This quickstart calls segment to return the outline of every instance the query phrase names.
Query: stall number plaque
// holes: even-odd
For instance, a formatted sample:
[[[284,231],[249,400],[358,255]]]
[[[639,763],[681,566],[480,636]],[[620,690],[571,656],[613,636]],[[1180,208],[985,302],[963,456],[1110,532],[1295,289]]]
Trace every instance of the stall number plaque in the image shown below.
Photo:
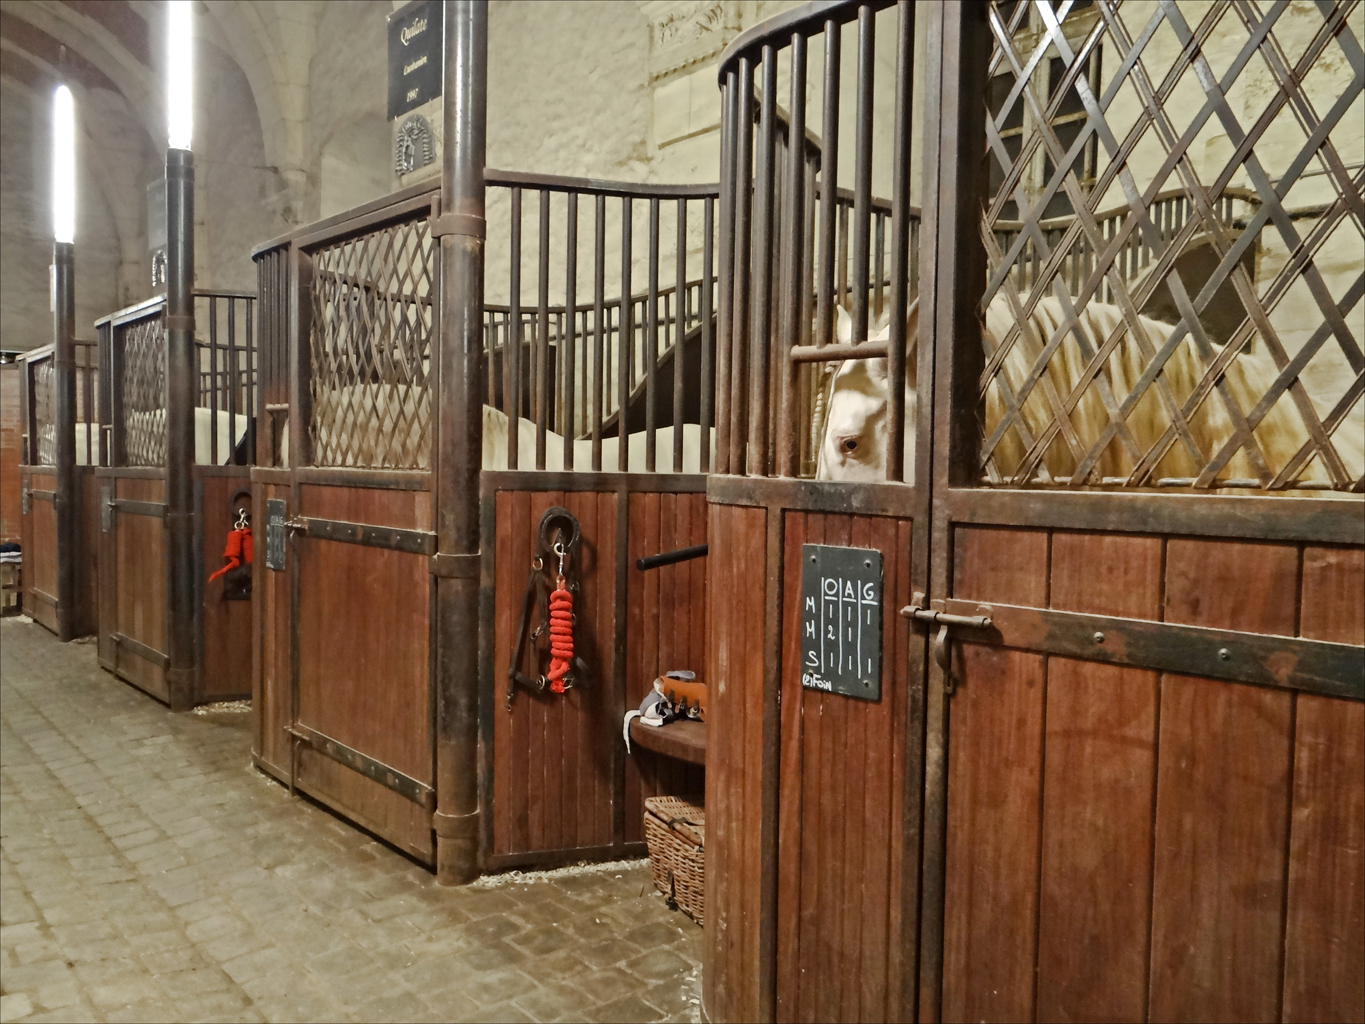
[[[880,700],[882,621],[883,561],[881,551],[822,545],[804,545],[802,551],[801,628],[801,682],[807,688],[874,701]]]
[[[280,571],[285,569],[285,529],[286,501],[279,499],[267,499],[266,504],[266,567],[271,570]]]

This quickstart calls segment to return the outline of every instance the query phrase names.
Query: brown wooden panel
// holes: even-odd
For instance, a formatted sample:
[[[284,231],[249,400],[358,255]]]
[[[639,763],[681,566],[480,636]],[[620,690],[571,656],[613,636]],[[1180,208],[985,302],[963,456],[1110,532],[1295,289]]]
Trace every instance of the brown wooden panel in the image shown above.
[[[431,530],[433,526],[430,492],[420,490],[405,490],[304,484],[300,486],[300,515],[403,529]]]
[[[612,705],[610,684],[613,676],[616,495],[591,492],[502,492],[496,494],[495,567],[493,854],[502,855],[610,846],[612,839],[612,743],[620,743],[619,729],[603,729],[603,722],[619,723],[624,709]],[[589,675],[567,693],[538,696],[519,688],[511,712],[504,707],[509,658],[519,619],[540,518],[551,505],[563,505],[578,519],[583,532],[578,574],[580,590],[575,602],[575,652],[590,666]],[[549,670],[548,643],[542,638],[534,665],[528,643],[521,669],[525,675]]]
[[[782,751],[778,866],[778,1019],[837,1019],[884,1020],[897,1016],[898,985],[889,965],[892,951],[899,944],[900,840],[903,779],[903,721],[906,694],[905,627],[897,612],[909,600],[908,523],[887,518],[788,512],[783,552],[784,615]],[[870,702],[802,689],[799,634],[801,546],[809,542],[878,549],[884,555],[883,671],[881,700]]]
[[[428,678],[430,579],[426,557],[395,551],[292,536],[299,560],[299,722],[429,785],[432,780]],[[302,514],[407,527],[416,526],[420,508],[430,504],[425,493],[368,489],[315,488],[305,502]]]
[[[228,503],[234,492],[249,487],[249,480],[243,477],[197,474],[202,488],[202,518],[200,526],[204,575],[203,592],[203,660],[200,668],[199,699],[204,702],[242,698],[251,693],[252,601],[222,601],[223,577],[208,583],[208,577],[224,564],[223,553],[228,532],[234,523]]]
[[[78,550],[78,561],[76,581],[79,605],[73,625],[75,636],[86,636],[98,632],[100,543],[101,531],[99,497],[99,483],[94,474],[94,467],[76,467],[78,522],[77,528]]]
[[[964,643],[955,665],[958,687],[950,712],[942,1013],[944,1020],[1011,1021],[1032,1019],[1034,1008],[1043,728],[1046,676],[1045,659],[1037,655]],[[1045,531],[974,527],[955,531],[953,596],[979,600],[1044,606],[1047,596],[1048,537]]]
[[[1145,1018],[1147,951],[1150,916],[1151,827],[1155,790],[1157,673],[1053,657],[1049,659],[1047,682],[1036,1018],[1041,1021],[1141,1020]],[[1053,535],[1051,557],[1051,608],[1144,619],[1160,618],[1162,539],[1127,535],[1059,532]]]
[[[162,654],[166,653],[166,550],[164,524],[159,517],[117,512],[114,518],[115,544],[115,627],[117,631]],[[162,700],[168,699],[163,668],[121,646],[115,646],[114,657],[119,675]],[[116,498],[147,502],[162,502],[164,497],[164,480],[152,477],[118,477],[114,481]]]
[[[710,681],[706,786],[707,834],[704,1001],[709,1016],[717,1020],[759,1020],[761,970],[759,940],[764,866],[761,859],[763,744],[764,620],[766,565],[766,509],[712,505],[709,514],[708,602],[710,646],[706,677]]]
[[[705,497],[702,493],[630,493],[628,503],[626,633],[626,708],[637,707],[658,676],[671,669],[690,669],[705,682],[705,575],[708,559],[698,559],[643,572],[635,568],[637,558],[706,542]],[[702,769],[648,750],[634,748],[626,764],[625,815],[625,841],[643,841],[643,799],[659,794],[700,795],[705,787]]]
[[[1365,705],[1302,693],[1297,699],[1282,1019],[1289,1021],[1359,1021],[1365,1018]],[[1308,547],[1304,552],[1300,635],[1310,638],[1361,645],[1365,636],[1365,549]]]
[[[303,743],[299,745],[297,786],[375,834],[389,841],[427,864],[434,863],[434,848],[429,814],[425,809],[349,768],[318,753]]]
[[[30,499],[31,543],[24,551],[24,566],[25,612],[46,628],[54,632],[58,631],[57,609],[52,602],[36,595],[35,590],[50,599],[58,597],[58,564],[59,554],[57,546],[55,506],[51,500]],[[30,478],[30,488],[37,490],[53,490],[56,482],[53,476],[33,474]]]
[[[1162,681],[1154,848],[1152,937],[1148,1015],[1153,1019],[1226,1020],[1273,1020],[1279,1013],[1293,709],[1294,695],[1210,680],[1167,675]],[[1167,551],[1165,618],[1169,621],[1256,632],[1294,635],[1300,552],[1289,545],[1171,539]]]
[[[253,507],[259,532],[257,556],[253,564],[253,609],[257,617],[252,697],[255,732],[253,753],[279,776],[287,778],[290,770],[289,739],[286,730],[291,722],[289,598],[289,574],[285,571],[268,570],[265,566],[264,509],[268,499],[288,499],[288,487],[257,483],[253,487]]]

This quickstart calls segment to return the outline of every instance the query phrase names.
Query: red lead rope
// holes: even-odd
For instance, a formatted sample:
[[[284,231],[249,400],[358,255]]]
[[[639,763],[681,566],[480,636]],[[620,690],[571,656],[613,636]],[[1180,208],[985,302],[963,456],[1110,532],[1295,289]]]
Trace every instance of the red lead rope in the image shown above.
[[[565,693],[564,677],[570,670],[574,652],[572,629],[573,622],[572,595],[566,588],[562,575],[558,580],[556,588],[549,597],[551,663],[548,675],[551,690],[556,693]]]
[[[214,573],[209,578],[209,583],[245,562],[250,565],[253,560],[253,547],[251,530],[248,526],[228,532],[227,541],[223,556],[227,564]]]

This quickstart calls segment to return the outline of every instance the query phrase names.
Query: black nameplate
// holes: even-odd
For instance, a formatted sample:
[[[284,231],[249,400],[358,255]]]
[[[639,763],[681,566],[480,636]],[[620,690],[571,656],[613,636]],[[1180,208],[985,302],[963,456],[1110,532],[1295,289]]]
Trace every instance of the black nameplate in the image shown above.
[[[443,4],[434,0],[416,0],[390,15],[388,19],[388,119],[392,120],[440,95],[442,91],[443,47]]]
[[[286,529],[285,525],[286,511],[286,502],[281,499],[267,499],[266,504],[266,567],[271,570],[282,571],[286,568],[285,551],[285,543]]]
[[[882,620],[883,554],[876,550],[819,545],[803,545],[800,629],[802,687],[874,701],[880,700]]]

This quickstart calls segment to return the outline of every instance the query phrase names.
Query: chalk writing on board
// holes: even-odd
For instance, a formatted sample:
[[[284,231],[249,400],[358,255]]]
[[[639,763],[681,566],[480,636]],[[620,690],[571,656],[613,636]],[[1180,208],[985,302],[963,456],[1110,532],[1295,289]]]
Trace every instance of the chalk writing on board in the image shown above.
[[[802,685],[807,688],[872,700],[880,699],[882,556],[877,550],[805,544],[802,555],[802,577],[800,627]]]

